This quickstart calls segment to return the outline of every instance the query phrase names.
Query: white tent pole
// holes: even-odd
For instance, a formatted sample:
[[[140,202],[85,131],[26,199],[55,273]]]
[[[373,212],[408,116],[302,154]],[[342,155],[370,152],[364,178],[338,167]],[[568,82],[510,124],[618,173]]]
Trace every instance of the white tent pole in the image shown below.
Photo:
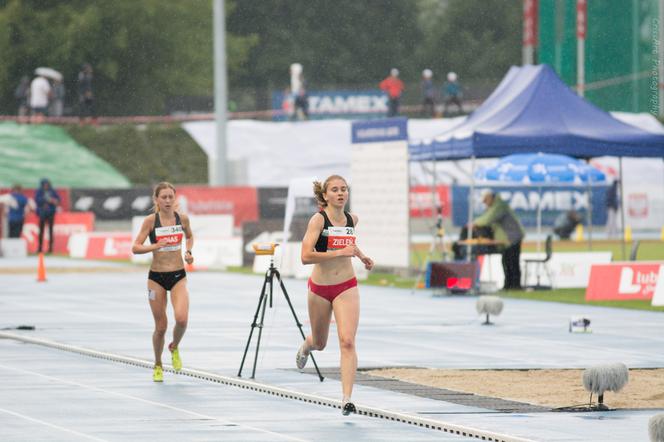
[[[587,181],[588,185],[587,184],[588,206],[588,247],[592,252],[592,235],[593,231],[592,214],[593,207],[592,200],[592,174],[590,173]]]
[[[620,202],[621,228],[622,260],[626,260],[626,253],[625,230],[625,224],[624,203],[623,178],[622,157],[619,157],[619,184]]]
[[[474,205],[475,169],[475,157],[473,154],[471,157],[471,183],[469,195],[469,201],[468,218],[467,227],[471,224],[474,218]],[[467,249],[466,260],[471,262],[471,253],[472,247],[469,241],[467,245]],[[471,240],[472,238],[472,229],[468,229],[467,240]]]
[[[538,188],[538,192],[539,196],[538,199],[537,222],[537,243],[536,241],[537,246],[536,251],[539,253],[541,249],[541,233],[542,219],[541,215],[542,209],[542,187],[541,184]]]

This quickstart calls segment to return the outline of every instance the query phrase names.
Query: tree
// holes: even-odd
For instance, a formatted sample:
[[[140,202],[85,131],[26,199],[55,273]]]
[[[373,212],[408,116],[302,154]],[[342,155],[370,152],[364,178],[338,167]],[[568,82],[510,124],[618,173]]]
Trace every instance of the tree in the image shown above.
[[[169,1],[159,0],[117,0],[113,1],[93,0],[70,0],[54,2],[43,0],[7,0],[0,7],[0,24],[7,24],[0,28],[0,48],[3,52],[5,62],[0,68],[0,84],[3,95],[4,112],[15,112],[10,95],[21,76],[31,74],[37,66],[50,66],[64,73],[68,94],[67,102],[75,103],[77,73],[84,62],[90,63],[95,71],[94,83],[99,112],[107,115],[164,113],[165,98],[172,95],[211,95],[213,90],[212,77],[212,4],[210,0]],[[228,68],[231,76],[241,71],[249,49],[256,43],[256,37],[250,34],[240,37],[227,35]],[[232,2],[226,2],[230,11],[233,6]]]

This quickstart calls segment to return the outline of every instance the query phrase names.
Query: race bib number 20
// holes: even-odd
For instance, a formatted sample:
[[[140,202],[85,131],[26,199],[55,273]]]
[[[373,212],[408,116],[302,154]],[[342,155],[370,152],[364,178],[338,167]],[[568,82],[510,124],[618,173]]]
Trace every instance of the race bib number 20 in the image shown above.
[[[355,245],[354,227],[337,227],[331,226],[327,228],[328,232],[328,238],[327,249],[330,250],[342,249],[350,245]]]

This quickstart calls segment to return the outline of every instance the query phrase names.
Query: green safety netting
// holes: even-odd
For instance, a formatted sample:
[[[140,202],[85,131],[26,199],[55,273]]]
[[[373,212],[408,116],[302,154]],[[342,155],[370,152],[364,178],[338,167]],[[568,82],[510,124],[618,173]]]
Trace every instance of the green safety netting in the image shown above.
[[[0,187],[7,187],[13,184],[20,184],[26,187],[35,187],[41,178],[49,178],[55,187],[115,188],[130,188],[130,182],[112,166],[72,139],[62,128],[45,124],[39,125],[17,124],[13,122],[2,122],[0,126]]]

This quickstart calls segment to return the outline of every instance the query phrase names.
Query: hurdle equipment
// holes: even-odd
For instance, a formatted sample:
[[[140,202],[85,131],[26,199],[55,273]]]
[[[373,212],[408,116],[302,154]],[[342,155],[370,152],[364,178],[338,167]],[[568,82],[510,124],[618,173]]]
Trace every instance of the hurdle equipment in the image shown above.
[[[626,365],[622,363],[616,363],[612,364],[607,364],[599,365],[587,368],[583,374],[583,384],[585,389],[590,392],[590,396],[589,407],[594,410],[605,411],[610,409],[603,403],[603,396],[606,391],[618,392],[628,383],[629,377],[629,371]],[[593,407],[592,402],[592,394],[598,395],[598,404]]]
[[[648,427],[649,437],[651,442],[664,442],[664,414],[658,414],[653,416],[649,420]]]
[[[503,303],[502,299],[497,296],[491,295],[484,295],[479,297],[476,303],[476,309],[479,314],[486,314],[486,320],[481,325],[490,325],[494,324],[490,321],[490,315],[499,316],[503,309]]]

